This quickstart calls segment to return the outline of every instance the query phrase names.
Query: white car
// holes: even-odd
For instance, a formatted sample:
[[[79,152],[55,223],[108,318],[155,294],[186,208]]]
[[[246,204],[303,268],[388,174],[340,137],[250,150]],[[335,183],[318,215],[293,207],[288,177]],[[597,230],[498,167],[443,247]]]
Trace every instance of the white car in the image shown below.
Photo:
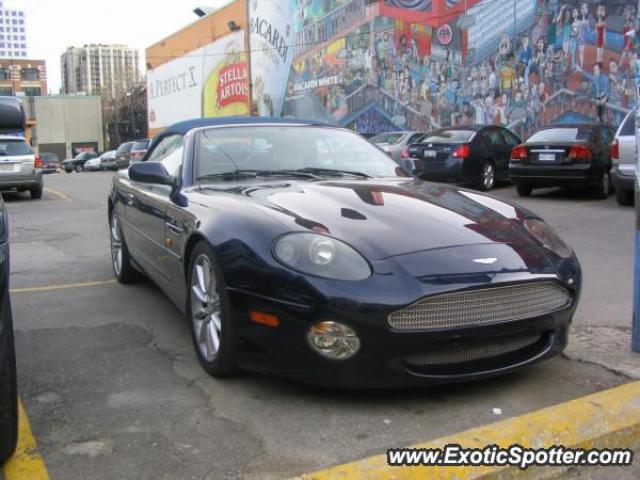
[[[43,190],[42,163],[41,158],[33,152],[30,146],[23,137],[4,135],[0,135],[0,190],[17,190],[18,192],[29,191],[33,199],[41,199]]]
[[[115,151],[106,152],[99,157],[94,159],[88,160],[84,165],[84,170],[89,171],[99,171],[105,169],[102,163],[105,161],[107,161],[115,159]]]
[[[620,126],[611,147],[612,168],[611,175],[616,192],[616,198],[619,204],[625,206],[633,205],[635,192],[635,164],[637,156],[636,133],[636,111],[632,110],[626,117]]]

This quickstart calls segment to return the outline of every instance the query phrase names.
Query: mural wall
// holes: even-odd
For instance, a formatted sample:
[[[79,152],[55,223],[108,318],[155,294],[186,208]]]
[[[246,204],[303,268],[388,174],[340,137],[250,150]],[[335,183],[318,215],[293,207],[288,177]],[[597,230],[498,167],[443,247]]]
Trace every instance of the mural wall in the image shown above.
[[[550,123],[562,115],[564,119],[597,118],[599,113],[610,123],[618,123],[633,102],[637,59],[633,38],[624,34],[635,28],[636,4],[626,0],[601,1],[525,0],[277,0],[278,8],[272,9],[273,0],[250,0],[253,99],[259,107],[259,113],[324,120],[370,134],[395,129],[426,129],[441,126],[487,123],[502,124],[524,133],[542,124]]]

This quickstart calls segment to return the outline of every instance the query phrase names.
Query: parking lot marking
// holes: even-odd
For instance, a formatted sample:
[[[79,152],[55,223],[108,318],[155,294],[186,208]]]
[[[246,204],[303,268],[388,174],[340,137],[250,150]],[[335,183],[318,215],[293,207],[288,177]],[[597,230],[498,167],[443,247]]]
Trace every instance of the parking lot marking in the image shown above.
[[[46,192],[59,197],[60,198],[66,201],[71,201],[71,197],[62,192],[48,188],[44,188]]]
[[[29,287],[10,289],[10,294],[36,293],[70,289],[85,288],[103,286],[117,283],[115,279],[110,280],[87,282],[68,284],[64,284],[35,287]]]
[[[37,444],[32,432],[27,415],[21,400],[20,399],[18,404],[19,414],[19,433],[17,449],[13,456],[3,467],[3,472],[5,480],[49,480],[49,475],[42,457],[37,449]]]
[[[633,382],[558,405],[414,446],[421,449],[439,449],[451,444],[458,444],[465,448],[482,448],[495,444],[504,448],[517,444],[526,447],[539,447],[563,446],[569,448],[640,448],[640,382]],[[433,467],[391,467],[387,465],[387,456],[383,454],[301,476],[297,480],[348,480],[364,478],[371,480],[399,480],[450,479],[465,480],[474,479],[549,478],[548,474],[559,475],[563,469],[556,468],[542,472],[538,466],[522,472],[518,467],[455,467],[451,466]],[[392,449],[405,445],[390,445]]]

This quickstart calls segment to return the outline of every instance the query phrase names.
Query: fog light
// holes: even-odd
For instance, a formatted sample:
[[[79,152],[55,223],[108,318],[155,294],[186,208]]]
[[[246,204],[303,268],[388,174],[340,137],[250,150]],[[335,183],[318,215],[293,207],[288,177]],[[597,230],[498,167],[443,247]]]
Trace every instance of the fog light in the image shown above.
[[[324,321],[312,326],[307,334],[308,340],[313,350],[325,357],[336,360],[345,360],[356,354],[360,348],[360,340],[354,331],[350,328],[342,324],[330,321]]]

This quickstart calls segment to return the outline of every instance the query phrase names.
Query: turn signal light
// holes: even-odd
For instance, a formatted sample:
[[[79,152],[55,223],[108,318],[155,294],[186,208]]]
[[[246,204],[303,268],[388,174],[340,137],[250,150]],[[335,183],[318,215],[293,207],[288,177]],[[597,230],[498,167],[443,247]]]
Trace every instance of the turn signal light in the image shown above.
[[[34,164],[34,168],[38,169],[42,168],[42,160],[40,156],[36,154]]]
[[[464,144],[460,146],[453,152],[452,156],[455,158],[465,159],[469,157],[471,153],[470,146],[469,144]]]
[[[276,316],[257,311],[251,311],[251,320],[252,322],[271,327],[276,328],[280,326],[280,319]]]
[[[519,145],[514,148],[513,148],[511,156],[512,161],[519,161],[526,160],[528,156],[527,148],[523,145]]]
[[[573,161],[591,161],[593,156],[592,151],[588,148],[584,146],[580,145],[575,145],[570,148],[569,153],[569,159]]]
[[[612,160],[619,160],[620,158],[619,146],[619,142],[616,138],[612,143],[610,147],[610,155]]]

